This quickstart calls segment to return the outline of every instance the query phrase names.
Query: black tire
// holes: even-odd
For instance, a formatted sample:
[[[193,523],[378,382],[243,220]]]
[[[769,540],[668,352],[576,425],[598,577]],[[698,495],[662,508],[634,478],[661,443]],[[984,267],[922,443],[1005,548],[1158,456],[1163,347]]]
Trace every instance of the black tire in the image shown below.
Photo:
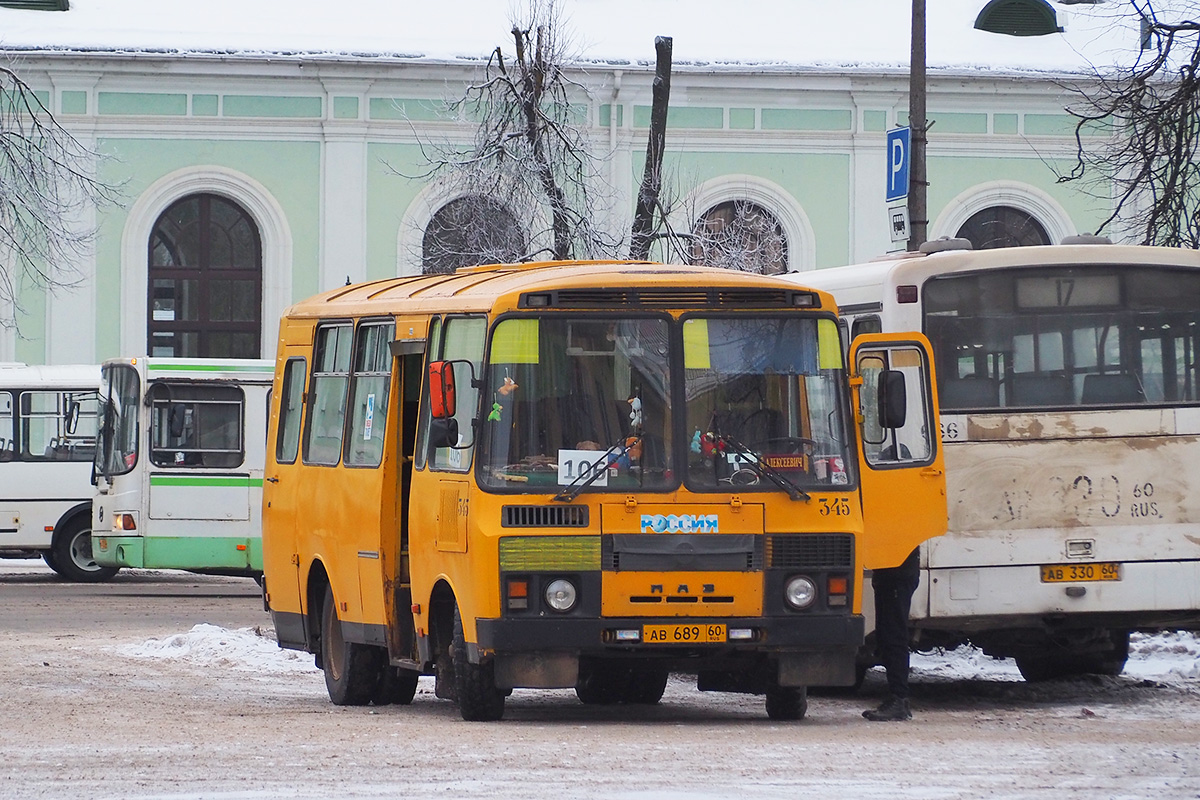
[[[108,580],[117,574],[120,568],[97,565],[93,557],[90,522],[86,516],[79,515],[66,523],[55,533],[49,557],[44,557],[47,565],[64,578],[74,581],[94,583]]]
[[[632,704],[647,705],[655,705],[660,702],[664,694],[669,675],[666,669],[655,667],[635,668],[631,672],[625,695],[625,701]]]
[[[614,665],[601,663],[581,664],[575,689],[578,700],[587,705],[610,705],[618,703],[625,699],[630,683],[630,676],[628,670],[619,668]]]
[[[451,653],[453,662],[457,700],[462,718],[468,721],[493,721],[502,719],[507,693],[497,688],[494,679],[494,664],[489,661],[475,665],[469,661],[461,617],[456,605],[454,613]]]
[[[413,701],[416,691],[420,674],[416,672],[392,666],[385,666],[382,671],[377,689],[374,698],[375,705],[409,705]]]
[[[1092,674],[1114,676],[1121,674],[1128,658],[1129,632],[1113,630],[1108,632],[1112,645],[1110,650],[1098,653],[1077,653],[1067,650],[1015,657],[1016,664],[1026,682],[1040,682]]]
[[[1112,651],[1098,655],[1096,659],[1095,668],[1090,670],[1093,674],[1113,676],[1119,676],[1123,671],[1127,662],[1129,650],[1130,631],[1113,630],[1109,632],[1113,647]]]
[[[57,573],[58,571],[52,550],[46,550],[41,552],[42,557],[47,566]]]
[[[1016,656],[1014,660],[1019,671],[1026,682],[1035,683],[1069,677],[1081,674],[1073,655],[1065,654],[1055,654],[1053,655],[1030,655]]]
[[[379,686],[382,668],[383,654],[381,648],[344,641],[331,587],[327,586],[322,609],[320,645],[321,649],[321,662],[330,699],[336,705],[360,706],[370,703],[375,696]]]
[[[768,717],[773,720],[782,721],[792,721],[804,719],[807,709],[807,691],[805,687],[772,687],[767,690],[765,704]]]

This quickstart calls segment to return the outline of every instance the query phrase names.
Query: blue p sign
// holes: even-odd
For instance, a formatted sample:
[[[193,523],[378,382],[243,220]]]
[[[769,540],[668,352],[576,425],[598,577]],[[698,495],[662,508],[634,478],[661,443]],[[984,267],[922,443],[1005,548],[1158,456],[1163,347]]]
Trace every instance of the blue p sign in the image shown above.
[[[886,199],[887,203],[905,198],[908,194],[909,182],[910,127],[904,127],[891,130],[887,132],[887,178]]]

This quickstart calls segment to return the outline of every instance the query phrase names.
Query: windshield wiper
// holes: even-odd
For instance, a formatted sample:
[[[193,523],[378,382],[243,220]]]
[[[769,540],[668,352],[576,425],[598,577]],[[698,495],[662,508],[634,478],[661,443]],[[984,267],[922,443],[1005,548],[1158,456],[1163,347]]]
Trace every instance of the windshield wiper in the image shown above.
[[[786,492],[793,501],[799,500],[810,501],[812,497],[803,490],[792,480],[770,465],[758,454],[754,452],[728,434],[716,433],[716,438],[730,447],[738,454],[748,459],[748,467],[761,476],[766,478]]]
[[[592,465],[592,469],[585,474],[582,470],[575,479],[552,498],[553,501],[566,502],[573,501],[582,491],[593,483],[608,470],[609,464],[608,460],[609,456],[622,450],[627,451],[641,441],[641,435],[631,437],[623,437],[607,449]]]

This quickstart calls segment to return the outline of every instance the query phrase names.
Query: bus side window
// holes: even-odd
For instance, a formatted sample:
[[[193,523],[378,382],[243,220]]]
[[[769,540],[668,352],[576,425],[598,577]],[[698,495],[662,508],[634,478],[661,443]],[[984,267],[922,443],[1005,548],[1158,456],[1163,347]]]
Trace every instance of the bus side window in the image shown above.
[[[318,327],[311,384],[308,394],[308,408],[303,447],[304,463],[334,465],[339,464],[343,441],[353,327],[348,323]]]
[[[389,403],[392,359],[389,343],[394,335],[394,326],[390,323],[363,323],[358,328],[354,353],[354,367],[350,385],[349,420],[349,432],[344,446],[343,463],[352,466],[377,467],[382,463]]]
[[[307,369],[306,361],[302,358],[290,358],[286,364],[281,390],[279,419],[276,449],[276,463],[295,463],[299,448],[304,387]]]
[[[850,335],[851,342],[861,334],[882,333],[882,327],[880,318],[875,315],[856,317],[852,323]]]

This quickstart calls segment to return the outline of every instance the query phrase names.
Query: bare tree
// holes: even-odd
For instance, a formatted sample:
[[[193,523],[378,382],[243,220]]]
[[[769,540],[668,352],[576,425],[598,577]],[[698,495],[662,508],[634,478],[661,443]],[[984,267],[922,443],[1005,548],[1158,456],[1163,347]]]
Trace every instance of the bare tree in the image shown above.
[[[1091,84],[1074,88],[1080,100],[1067,110],[1076,118],[1075,130],[1077,159],[1073,170],[1058,177],[1060,182],[1093,178],[1096,194],[1114,201],[1111,212],[1096,232],[1111,228],[1145,244],[1200,247],[1200,20],[1200,4],[1191,0],[1166,4],[1155,0],[1127,0],[1127,11],[1141,23],[1142,49],[1134,64],[1108,72],[1097,71]],[[1093,143],[1111,125],[1111,135],[1100,146]],[[1171,20],[1163,17],[1160,10],[1170,4]]]
[[[571,102],[586,96],[586,88],[567,75],[568,47],[556,0],[530,0],[526,18],[513,24],[511,53],[498,46],[488,58],[481,81],[468,87],[463,97],[448,103],[448,115],[477,125],[471,146],[424,145],[429,169],[421,178],[439,180],[453,187],[462,198],[480,198],[481,210],[502,203],[513,217],[536,227],[526,232],[524,260],[544,256],[559,258],[612,256],[621,243],[604,234],[594,223],[600,217],[592,186],[599,185],[598,161],[589,151],[585,121],[580,115],[580,106]],[[512,245],[512,232],[496,231],[499,252]],[[464,264],[482,256],[478,253],[463,253]],[[491,235],[481,231],[477,238],[490,239]]]
[[[21,301],[22,290],[35,289],[52,292],[77,285],[80,278],[75,265],[87,249],[95,232],[81,226],[83,210],[117,202],[119,190],[98,180],[93,171],[99,156],[65,129],[33,90],[13,69],[0,65],[0,326],[17,330],[24,310]]]
[[[652,90],[652,110],[643,180],[638,193],[631,233],[630,260],[643,260],[648,257],[655,234],[655,212],[659,211],[659,219],[665,221],[667,215],[661,204],[662,165],[665,148],[665,136],[669,104],[673,43],[672,37],[656,37],[656,67]]]

